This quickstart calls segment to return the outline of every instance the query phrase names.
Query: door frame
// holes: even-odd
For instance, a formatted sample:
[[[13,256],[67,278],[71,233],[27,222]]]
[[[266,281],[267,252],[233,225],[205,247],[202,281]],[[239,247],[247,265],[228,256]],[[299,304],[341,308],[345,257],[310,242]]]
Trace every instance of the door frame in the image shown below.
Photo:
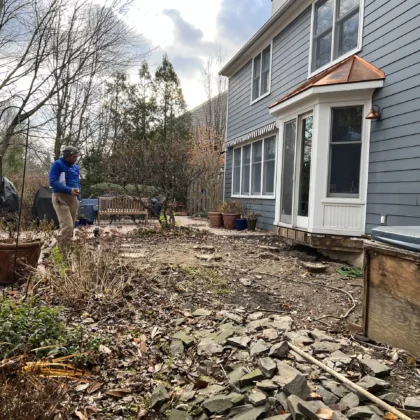
[[[277,155],[282,158],[278,160],[277,183],[276,190],[275,223],[276,225],[291,228],[308,229],[309,225],[309,221],[310,213],[307,218],[299,216],[302,223],[298,223],[297,209],[298,203],[298,195],[300,180],[300,169],[298,172],[297,163],[299,161],[301,154],[301,147],[302,135],[300,134],[301,122],[306,117],[312,115],[315,121],[315,113],[314,106],[312,105],[284,117],[280,119],[278,125],[279,129],[278,146]],[[296,124],[295,153],[294,160],[294,171],[293,180],[294,186],[293,190],[292,211],[292,223],[288,224],[280,221],[281,211],[282,189],[283,167],[283,153],[285,126],[285,124],[295,120]],[[311,179],[312,177],[312,166],[311,168]],[[310,153],[313,154],[313,148]]]

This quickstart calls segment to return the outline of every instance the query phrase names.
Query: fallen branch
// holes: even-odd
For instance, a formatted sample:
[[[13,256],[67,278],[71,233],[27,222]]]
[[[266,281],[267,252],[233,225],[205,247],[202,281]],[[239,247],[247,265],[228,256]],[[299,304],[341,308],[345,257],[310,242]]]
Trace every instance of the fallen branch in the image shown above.
[[[313,364],[321,368],[325,371],[333,376],[340,381],[345,384],[354,391],[360,394],[373,402],[379,406],[403,420],[412,420],[412,419],[393,407],[377,397],[367,391],[358,385],[352,382],[341,374],[330,368],[321,362],[317,359],[308,354],[298,347],[288,342],[289,347],[298,354],[302,357],[306,359]]]
[[[345,315],[339,316],[329,315],[325,315],[321,317],[314,320],[315,321],[319,321],[323,319],[330,318],[338,319],[339,320],[343,320],[347,318],[350,314],[357,306],[356,302],[352,295],[348,292],[344,290],[334,287],[315,282],[309,282],[301,280],[292,280],[286,279],[291,282],[298,283],[313,286],[317,286],[326,288],[346,294],[349,298],[352,303],[352,307],[347,311]],[[278,275],[273,274],[264,272],[253,272],[257,274],[270,276],[285,280],[285,279]]]

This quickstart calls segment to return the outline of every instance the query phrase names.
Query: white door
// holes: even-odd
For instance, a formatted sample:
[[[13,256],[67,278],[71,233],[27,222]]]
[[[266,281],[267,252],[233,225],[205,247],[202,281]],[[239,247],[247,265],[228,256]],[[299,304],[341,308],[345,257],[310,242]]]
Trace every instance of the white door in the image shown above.
[[[284,124],[283,150],[282,157],[281,191],[280,198],[280,222],[293,227],[304,228],[308,227],[309,203],[310,171],[312,144],[313,118],[312,114],[305,114]]]

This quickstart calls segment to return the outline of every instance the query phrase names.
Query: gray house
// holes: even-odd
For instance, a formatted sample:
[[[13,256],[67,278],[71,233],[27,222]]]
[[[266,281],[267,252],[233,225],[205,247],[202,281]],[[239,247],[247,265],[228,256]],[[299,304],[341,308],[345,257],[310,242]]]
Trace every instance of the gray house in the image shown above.
[[[357,238],[369,233],[372,228],[381,225],[420,225],[420,2],[416,0],[273,0],[271,17],[246,45],[240,50],[220,72],[229,78],[225,184],[225,199],[243,201],[246,208],[260,213],[259,226],[304,243],[317,244],[314,238]],[[347,247],[358,241],[347,239]]]

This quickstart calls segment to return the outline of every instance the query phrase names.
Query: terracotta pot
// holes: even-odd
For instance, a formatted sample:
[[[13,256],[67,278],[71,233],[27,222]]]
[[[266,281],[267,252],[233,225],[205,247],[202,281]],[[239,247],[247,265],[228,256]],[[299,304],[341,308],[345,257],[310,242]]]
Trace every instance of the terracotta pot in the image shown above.
[[[247,222],[247,229],[251,231],[255,231],[256,227],[257,221],[256,219],[248,219]]]
[[[16,274],[14,271],[14,265],[16,249],[16,243],[0,243],[0,284],[12,284],[23,278],[28,274],[28,269],[24,266],[29,266],[35,268],[37,267],[41,251],[42,242],[38,241],[39,242],[31,242],[18,244],[16,264]]]
[[[220,212],[210,212],[209,211],[208,216],[210,223],[210,227],[213,228],[221,228],[223,225],[223,220],[222,213]]]
[[[236,222],[235,221],[240,218],[241,214],[229,214],[223,213],[223,222],[225,229],[234,230],[236,226]]]

